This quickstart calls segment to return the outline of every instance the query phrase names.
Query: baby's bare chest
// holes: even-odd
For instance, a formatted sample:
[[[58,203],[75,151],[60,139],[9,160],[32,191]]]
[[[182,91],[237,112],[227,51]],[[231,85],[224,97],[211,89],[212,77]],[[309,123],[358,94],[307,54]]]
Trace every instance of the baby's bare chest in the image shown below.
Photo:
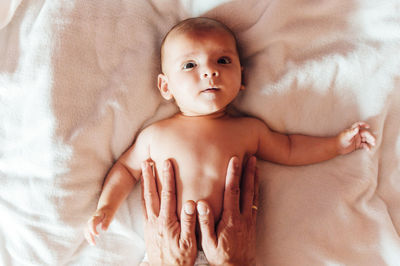
[[[177,198],[178,210],[180,210],[182,202],[188,200],[192,200],[196,201],[202,199],[207,200],[213,208],[216,220],[219,217],[225,184],[226,173],[229,161],[232,156],[237,156],[241,162],[247,159],[248,156],[255,154],[257,147],[258,141],[255,136],[250,130],[239,126],[225,125],[205,126],[194,124],[185,126],[170,127],[161,131],[152,140],[150,147],[150,157],[155,162],[157,171],[158,183],[160,186],[160,178],[162,175],[162,164],[164,160],[169,159],[173,164],[176,180]]]
[[[248,155],[254,154],[257,147],[257,143],[255,139],[244,131],[237,128],[208,128],[194,127],[192,128],[179,129],[165,131],[152,141],[150,149],[151,158],[157,163],[167,159],[171,159],[176,167],[176,173],[179,177],[184,173],[186,178],[193,176],[212,176],[225,174],[227,165],[232,156],[238,156],[241,161]]]

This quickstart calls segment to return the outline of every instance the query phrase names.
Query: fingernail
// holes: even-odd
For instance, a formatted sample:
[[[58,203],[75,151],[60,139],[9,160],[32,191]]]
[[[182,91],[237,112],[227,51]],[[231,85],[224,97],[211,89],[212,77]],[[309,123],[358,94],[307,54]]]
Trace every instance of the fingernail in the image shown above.
[[[188,203],[184,205],[184,210],[186,214],[191,215],[194,213],[195,209],[193,205],[194,204],[190,204]]]
[[[204,204],[200,203],[197,205],[197,210],[200,215],[204,215],[208,214],[208,210],[206,206]]]

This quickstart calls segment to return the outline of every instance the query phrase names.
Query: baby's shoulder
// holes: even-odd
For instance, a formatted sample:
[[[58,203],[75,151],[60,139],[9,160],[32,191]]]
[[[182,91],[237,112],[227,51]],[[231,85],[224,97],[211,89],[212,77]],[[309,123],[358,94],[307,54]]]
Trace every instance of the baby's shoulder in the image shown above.
[[[143,136],[143,138],[151,138],[155,137],[159,134],[166,131],[167,129],[171,128],[172,122],[174,122],[170,119],[165,119],[153,123],[149,125],[146,127],[141,131],[139,136]]]
[[[255,129],[263,125],[265,125],[265,122],[255,117],[250,117],[245,116],[241,117],[237,117],[233,118],[234,123],[239,126],[250,129]]]

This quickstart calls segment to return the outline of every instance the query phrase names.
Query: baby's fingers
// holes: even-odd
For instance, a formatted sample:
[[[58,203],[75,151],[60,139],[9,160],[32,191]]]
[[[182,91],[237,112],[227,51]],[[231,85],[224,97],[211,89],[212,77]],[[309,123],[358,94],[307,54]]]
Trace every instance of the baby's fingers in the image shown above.
[[[340,141],[342,146],[345,147],[346,147],[352,143],[354,143],[355,137],[356,136],[357,136],[359,132],[359,128],[357,127],[349,129],[343,131],[340,135]]]
[[[101,223],[101,227],[100,229],[104,231],[106,231],[108,228],[111,222],[112,219],[113,218],[108,215],[105,215],[105,216],[102,221]]]
[[[369,124],[368,124],[365,122],[359,121],[361,122],[355,122],[351,127],[351,129],[360,128],[368,128],[366,129],[370,128]]]
[[[360,147],[360,148],[365,149],[369,151],[371,149],[369,145],[365,143],[362,143]]]
[[[364,143],[368,143],[370,145],[375,146],[376,142],[376,139],[375,138],[369,131],[365,130],[361,130],[360,134],[362,139],[363,144]]]
[[[105,216],[104,212],[103,214],[98,215],[94,215],[88,222],[88,224],[89,232],[93,235],[99,235],[99,232],[97,230],[97,225],[101,223],[103,220]]]
[[[362,147],[362,139],[360,135],[357,135],[354,137],[355,149],[358,149]]]
[[[95,238],[93,234],[91,234],[88,228],[85,228],[84,233],[84,235],[88,243],[92,245],[96,245],[95,240]]]

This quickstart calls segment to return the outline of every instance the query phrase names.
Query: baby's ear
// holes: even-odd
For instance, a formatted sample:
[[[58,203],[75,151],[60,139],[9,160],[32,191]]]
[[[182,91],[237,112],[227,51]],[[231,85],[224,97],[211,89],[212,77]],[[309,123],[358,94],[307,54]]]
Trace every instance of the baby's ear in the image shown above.
[[[167,100],[171,100],[172,99],[172,95],[168,87],[168,80],[167,76],[163,74],[159,74],[158,77],[158,89],[159,89],[161,94],[163,98]]]
[[[244,68],[245,67],[241,66],[241,83],[240,90],[245,90],[246,88],[244,85]]]

